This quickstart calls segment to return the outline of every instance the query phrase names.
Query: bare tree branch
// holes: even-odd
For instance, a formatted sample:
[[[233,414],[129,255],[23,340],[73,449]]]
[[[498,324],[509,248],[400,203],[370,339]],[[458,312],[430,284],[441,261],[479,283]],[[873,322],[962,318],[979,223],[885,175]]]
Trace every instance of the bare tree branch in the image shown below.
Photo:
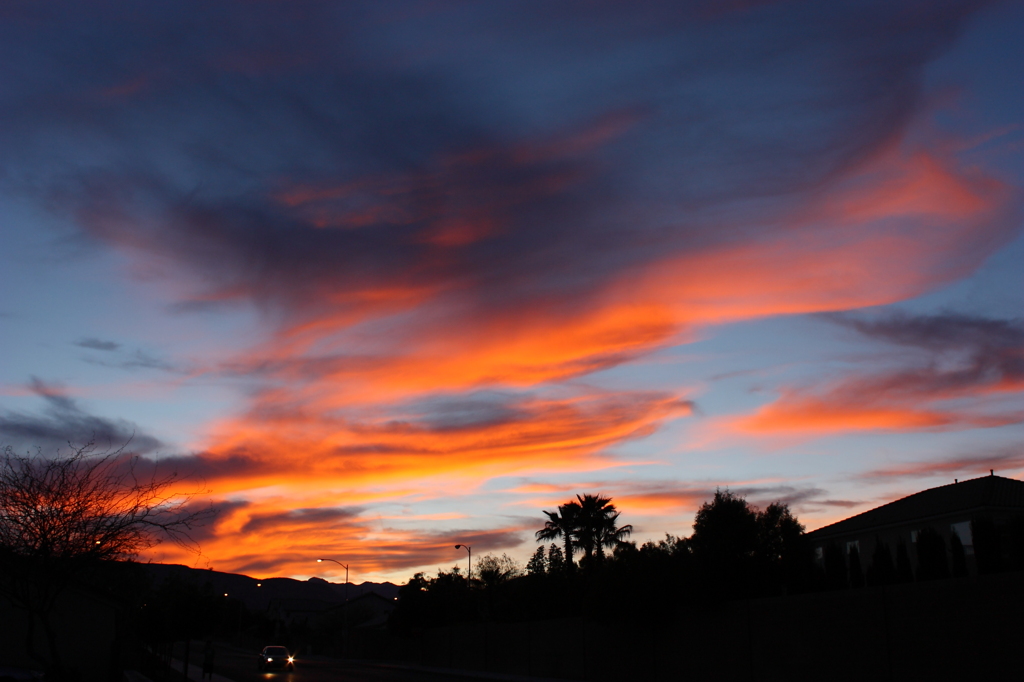
[[[176,473],[138,475],[139,458],[126,450],[130,441],[118,448],[101,450],[92,441],[78,446],[69,443],[70,452],[46,458],[38,448],[35,454],[18,455],[7,445],[0,455],[0,593],[29,614],[30,619],[38,619],[49,641],[50,664],[61,667],[49,616],[59,595],[83,575],[104,562],[129,560],[165,538],[199,555],[199,547],[191,538],[189,532],[216,514],[212,506],[197,510],[190,505],[201,492],[178,490],[179,478]],[[31,636],[34,620],[29,625],[29,653],[34,655]]]

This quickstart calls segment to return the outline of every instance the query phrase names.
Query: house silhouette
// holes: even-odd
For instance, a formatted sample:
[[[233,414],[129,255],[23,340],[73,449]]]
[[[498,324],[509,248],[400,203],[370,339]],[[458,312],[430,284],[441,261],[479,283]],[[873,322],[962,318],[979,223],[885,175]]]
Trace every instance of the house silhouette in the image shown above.
[[[893,566],[898,562],[898,553],[905,550],[916,576],[972,575],[1024,568],[1024,482],[995,475],[990,471],[990,475],[925,490],[807,533],[817,564],[824,569],[828,552],[839,552],[847,563],[860,561],[866,571],[879,562],[880,552],[889,551]],[[926,552],[923,543],[926,539],[931,549]]]

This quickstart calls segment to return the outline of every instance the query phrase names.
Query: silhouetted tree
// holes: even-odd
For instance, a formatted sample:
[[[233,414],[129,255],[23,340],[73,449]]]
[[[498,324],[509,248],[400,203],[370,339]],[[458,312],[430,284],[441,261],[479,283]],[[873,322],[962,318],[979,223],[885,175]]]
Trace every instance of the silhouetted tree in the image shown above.
[[[19,456],[7,445],[0,459],[0,590],[14,606],[27,612],[29,621],[25,625],[27,653],[59,674],[65,667],[50,619],[56,602],[67,589],[106,562],[129,560],[164,537],[193,550],[188,532],[214,512],[211,508],[196,510],[189,506],[194,494],[175,490],[177,474],[139,476],[138,458],[121,448],[101,451],[91,442],[81,446],[72,446],[69,454]],[[48,661],[36,650],[34,638],[37,623],[48,641]]]
[[[906,544],[901,538],[897,543],[896,560],[896,573],[898,582],[903,583],[914,582],[914,575]]]
[[[804,531],[804,526],[794,517],[786,504],[777,502],[769,505],[762,511],[757,513],[757,548],[762,555],[771,560],[779,560],[786,554],[789,547]]]
[[[702,573],[701,580],[715,591],[733,592],[746,588],[751,571],[758,538],[757,514],[743,498],[728,491],[717,490],[712,501],[704,503],[697,513],[693,525],[694,531],[689,540],[695,560]]]
[[[752,556],[756,548],[758,536],[758,526],[756,513],[751,509],[744,499],[727,490],[717,490],[712,502],[705,502],[697,512],[690,541],[694,552],[697,556],[713,558],[720,561],[735,561]]]
[[[701,574],[700,580],[719,591],[742,593],[748,596],[806,589],[811,580],[814,562],[804,536],[804,529],[785,503],[775,502],[760,510],[729,490],[717,490],[713,499],[703,504],[696,514],[692,536],[672,551],[683,551],[693,559],[694,565]]]
[[[536,551],[528,562],[526,567],[527,573],[533,575],[546,573],[547,569],[547,561],[545,555],[545,549],[543,545],[537,547]]]
[[[950,553],[953,577],[964,577],[968,575],[965,549],[958,535],[953,533],[950,540]]]
[[[859,588],[864,587],[865,581],[860,558],[859,547],[855,544],[849,546],[848,557],[850,586],[853,588]]]
[[[520,576],[523,572],[518,562],[504,553],[500,558],[489,554],[481,558],[477,565],[478,575],[486,587],[493,587],[512,578]]]
[[[887,544],[883,542],[876,536],[874,550],[872,554],[871,563],[867,573],[867,585],[888,585],[896,582],[896,571],[890,551]]]
[[[691,552],[691,546],[688,538],[677,537],[667,532],[665,538],[658,542],[657,546],[660,551],[670,556],[689,556]]]
[[[848,587],[847,563],[844,558],[842,550],[837,543],[834,542],[827,545],[824,550],[824,565],[826,576],[826,582],[829,589],[844,589]]]
[[[631,534],[633,529],[631,524],[626,524],[620,527],[617,523],[620,514],[617,513],[605,519],[598,531],[595,544],[596,555],[599,560],[603,560],[605,555],[604,549],[615,550],[619,544],[625,542],[627,537]]]
[[[614,549],[617,544],[629,536],[632,531],[632,525],[618,526],[617,522],[620,515],[611,499],[600,495],[586,494],[577,496],[579,508],[575,532],[578,544],[584,551],[585,559],[589,561],[596,558],[599,562],[604,560],[605,548]]]
[[[579,504],[575,501],[559,506],[557,512],[542,511],[548,517],[545,522],[544,527],[535,534],[537,540],[542,541],[562,539],[565,547],[564,558],[566,571],[571,571],[573,567],[574,539],[579,517]]]
[[[557,544],[553,543],[548,547],[547,560],[547,569],[550,574],[558,574],[566,571],[564,555],[561,548]]]
[[[390,621],[390,626],[399,632],[406,633],[428,627],[432,627],[471,620],[477,616],[477,610],[473,601],[473,591],[468,589],[468,582],[457,565],[449,571],[439,570],[436,577],[430,580],[424,573],[416,573],[407,584],[399,588],[398,603]]]
[[[995,573],[1003,569],[1003,545],[999,529],[991,518],[981,517],[972,520],[971,524],[976,566],[979,574]]]
[[[811,565],[809,549],[805,544],[804,535],[804,527],[791,512],[786,504],[777,502],[769,505],[762,511],[756,513],[757,535],[755,554],[761,565],[762,580],[779,587],[794,589],[803,581],[807,580]]]
[[[638,555],[640,551],[635,541],[620,541],[615,547],[612,554],[612,559],[627,561]]]

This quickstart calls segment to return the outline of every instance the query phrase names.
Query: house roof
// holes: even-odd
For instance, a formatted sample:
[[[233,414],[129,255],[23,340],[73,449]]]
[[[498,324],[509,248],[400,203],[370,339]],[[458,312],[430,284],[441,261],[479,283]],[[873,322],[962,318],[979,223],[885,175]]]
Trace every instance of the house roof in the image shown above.
[[[809,537],[818,538],[855,533],[870,529],[898,525],[959,512],[965,512],[986,508],[1019,509],[1024,512],[1024,482],[999,476],[991,475],[925,490],[807,533]]]

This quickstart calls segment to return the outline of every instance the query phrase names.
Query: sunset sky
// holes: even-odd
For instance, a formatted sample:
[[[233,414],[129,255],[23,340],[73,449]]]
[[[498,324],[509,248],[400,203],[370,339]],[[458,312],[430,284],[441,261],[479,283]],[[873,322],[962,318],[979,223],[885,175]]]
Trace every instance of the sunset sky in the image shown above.
[[[393,580],[466,562],[456,543],[526,561],[545,510],[586,491],[612,496],[638,541],[690,533],[695,510],[721,486],[759,505],[784,500],[810,530],[924,488],[985,474],[1024,477],[1024,2],[909,1],[419,2],[131,2],[6,0],[0,11],[0,444],[51,452],[69,440],[128,446],[149,464],[179,472],[220,514],[196,533],[200,556],[163,543],[143,558],[253,575],[345,578],[337,566],[314,563],[319,555],[351,564],[352,580]]]

